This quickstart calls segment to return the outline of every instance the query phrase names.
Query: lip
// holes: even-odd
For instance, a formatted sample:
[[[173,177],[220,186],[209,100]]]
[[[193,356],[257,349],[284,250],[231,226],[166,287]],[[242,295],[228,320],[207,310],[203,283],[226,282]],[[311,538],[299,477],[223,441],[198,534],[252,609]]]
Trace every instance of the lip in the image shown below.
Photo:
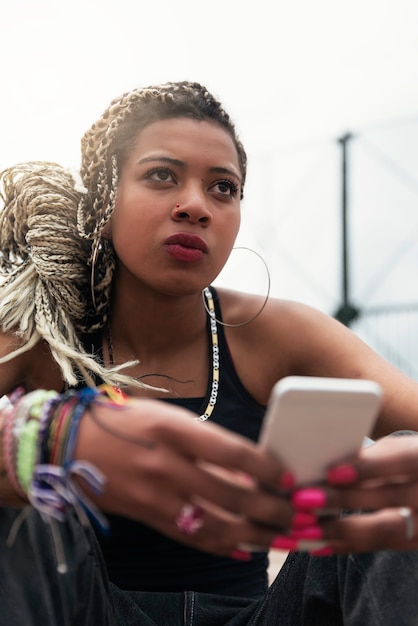
[[[193,248],[201,251],[207,254],[208,250],[208,247],[205,241],[200,237],[196,235],[188,233],[177,233],[172,235],[165,240],[165,245],[179,245],[188,248]]]
[[[205,241],[199,236],[188,233],[177,233],[172,235],[165,240],[164,245],[168,253],[172,255],[176,260],[184,262],[192,262],[199,261],[209,250]]]

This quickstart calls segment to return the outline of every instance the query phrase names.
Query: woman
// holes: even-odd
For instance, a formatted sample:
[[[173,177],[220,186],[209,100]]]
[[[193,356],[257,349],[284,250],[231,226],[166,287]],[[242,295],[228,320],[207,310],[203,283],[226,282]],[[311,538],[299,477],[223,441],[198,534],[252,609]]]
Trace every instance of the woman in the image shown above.
[[[379,437],[399,429],[418,430],[418,385],[376,355],[340,323],[304,305],[208,287],[227,261],[238,233],[247,159],[229,116],[200,84],[183,82],[135,90],[116,99],[82,139],[81,181],[53,163],[29,163],[8,169],[2,174],[4,206],[0,223],[3,279],[0,295],[0,394],[11,394],[12,406],[3,411],[3,473],[0,486],[3,553],[0,591],[4,617],[8,624],[292,624],[381,623],[393,623],[389,608],[380,613],[398,563],[409,576],[391,612],[401,624],[399,606],[407,618],[414,609],[407,586],[415,583],[406,562],[415,562],[415,552],[385,552],[354,557],[334,555],[385,548],[412,550],[418,546],[412,509],[416,506],[418,442],[415,437],[384,439],[346,465],[330,470],[329,486],[293,491],[292,478],[280,464],[255,446],[273,383],[290,374],[374,379],[384,388],[384,402],[373,435]],[[293,555],[267,592],[267,552],[270,547],[290,549]],[[332,507],[377,510],[372,515],[352,516],[319,515]],[[296,551],[310,538],[324,540],[321,558]],[[359,601],[370,574],[376,601]],[[100,549],[85,516],[85,509],[93,518]],[[100,393],[95,389],[104,382],[112,386]],[[33,506],[19,509],[28,500]]]

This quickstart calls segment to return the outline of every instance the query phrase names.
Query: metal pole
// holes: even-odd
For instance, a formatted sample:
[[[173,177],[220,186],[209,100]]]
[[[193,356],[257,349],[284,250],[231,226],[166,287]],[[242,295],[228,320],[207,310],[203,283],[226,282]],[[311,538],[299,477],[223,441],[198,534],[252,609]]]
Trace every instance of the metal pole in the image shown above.
[[[342,303],[335,315],[336,318],[347,326],[358,316],[358,310],[350,303],[349,278],[349,253],[348,230],[348,143],[353,137],[352,133],[347,133],[338,138],[338,142],[342,145],[342,194],[341,198],[342,204],[341,206],[342,212]]]

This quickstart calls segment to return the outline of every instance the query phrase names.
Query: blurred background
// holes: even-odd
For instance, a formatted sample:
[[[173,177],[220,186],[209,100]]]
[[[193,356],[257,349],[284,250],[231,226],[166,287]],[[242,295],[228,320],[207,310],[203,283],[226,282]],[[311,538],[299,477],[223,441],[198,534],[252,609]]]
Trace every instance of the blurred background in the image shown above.
[[[273,296],[299,300],[339,317],[378,351],[414,377],[418,379],[418,36],[418,3],[414,0],[309,0],[277,1],[213,0],[208,4],[189,0],[149,2],[125,0],[74,0],[64,3],[57,0],[15,0],[2,6],[0,25],[1,82],[0,117],[0,169],[24,160],[50,160],[78,169],[80,137],[116,95],[135,87],[166,81],[189,79],[202,82],[222,101],[234,120],[249,157],[249,170],[243,210],[243,226],[237,245],[250,247],[262,255],[270,270]],[[264,263],[246,250],[236,250],[217,283],[264,294],[267,285]]]

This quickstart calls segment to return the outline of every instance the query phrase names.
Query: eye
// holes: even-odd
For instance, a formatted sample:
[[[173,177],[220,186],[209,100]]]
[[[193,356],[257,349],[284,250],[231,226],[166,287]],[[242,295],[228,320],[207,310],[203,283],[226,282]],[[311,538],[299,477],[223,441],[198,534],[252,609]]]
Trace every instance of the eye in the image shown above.
[[[238,185],[233,181],[224,179],[226,180],[217,181],[213,186],[212,184],[212,189],[221,195],[235,197],[238,191]]]
[[[159,183],[168,183],[175,182],[175,178],[173,173],[169,168],[160,166],[162,167],[156,167],[147,172],[146,177],[148,180]]]

